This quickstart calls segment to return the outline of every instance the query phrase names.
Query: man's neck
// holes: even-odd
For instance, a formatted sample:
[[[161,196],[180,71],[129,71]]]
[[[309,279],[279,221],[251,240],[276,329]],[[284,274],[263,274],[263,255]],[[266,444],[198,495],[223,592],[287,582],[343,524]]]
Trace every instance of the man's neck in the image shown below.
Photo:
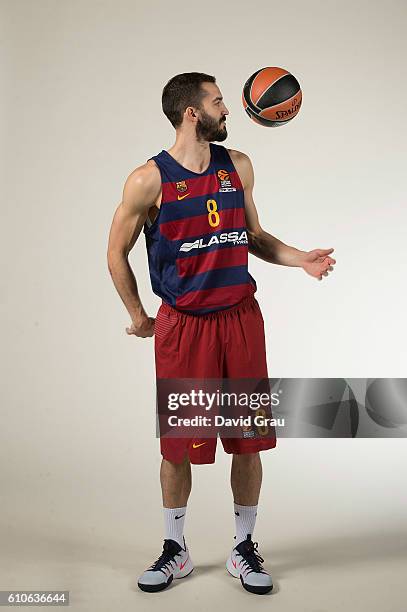
[[[180,164],[193,172],[200,173],[205,172],[210,163],[210,154],[211,156],[209,142],[205,141],[198,141],[195,136],[192,138],[188,138],[182,135],[177,135],[176,141],[172,147],[167,152]]]

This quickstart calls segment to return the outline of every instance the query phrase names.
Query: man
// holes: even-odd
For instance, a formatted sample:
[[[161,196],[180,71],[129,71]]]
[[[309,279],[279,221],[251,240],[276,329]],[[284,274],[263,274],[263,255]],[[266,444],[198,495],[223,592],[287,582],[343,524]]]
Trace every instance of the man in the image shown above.
[[[229,113],[214,77],[199,73],[185,73],[173,77],[164,88],[162,98],[163,111],[176,130],[175,144],[167,151],[162,151],[132,172],[125,183],[122,200],[115,213],[109,238],[108,265],[114,284],[128,311],[132,322],[126,333],[144,338],[155,335],[156,378],[268,378],[263,320],[259,305],[254,296],[257,286],[247,267],[249,252],[267,262],[301,268],[319,281],[333,269],[332,248],[304,252],[288,246],[261,228],[252,195],[254,179],[252,166],[248,155],[213,144],[227,138],[226,118]],[[153,592],[166,588],[173,579],[187,576],[194,568],[182,533],[191,486],[191,464],[214,463],[216,438],[189,439],[161,437],[161,480],[165,529],[164,549],[161,555],[139,579],[138,585],[143,591]],[[232,454],[231,483],[234,499],[235,541],[226,565],[229,572],[240,579],[244,589],[262,595],[272,590],[272,578],[262,566],[263,560],[252,539],[262,478],[262,469],[259,451],[276,447],[275,431],[265,436],[253,435],[221,439],[225,452]],[[145,234],[152,288],[163,299],[155,319],[147,315],[140,300],[137,283],[128,261],[128,256],[143,228]]]

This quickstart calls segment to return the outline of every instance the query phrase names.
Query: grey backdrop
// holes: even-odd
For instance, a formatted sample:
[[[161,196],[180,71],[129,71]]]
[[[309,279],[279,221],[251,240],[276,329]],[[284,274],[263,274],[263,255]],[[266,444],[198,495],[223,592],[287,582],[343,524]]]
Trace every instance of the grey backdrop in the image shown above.
[[[2,588],[70,588],[75,608],[107,610],[119,599],[122,610],[161,606],[164,599],[152,599],[137,591],[134,578],[159,554],[162,535],[158,444],[154,436],[154,369],[153,340],[125,336],[128,317],[111,283],[106,266],[107,234],[127,176],[137,166],[174,141],[173,129],[160,110],[162,85],[177,72],[197,70],[215,74],[230,111],[228,146],[250,154],[256,171],[255,200],[263,227],[282,240],[303,249],[335,247],[336,271],[320,283],[299,270],[273,266],[252,258],[249,267],[259,286],[257,297],[265,317],[270,377],[394,377],[406,375],[406,295],[404,278],[406,211],[406,3],[401,1],[259,1],[255,3],[180,2],[2,0],[1,4],[2,136],[2,296],[1,512]],[[407,496],[401,474],[407,459],[405,440],[282,440],[276,450],[264,454],[264,483],[256,533],[275,579],[274,610],[368,610],[405,611],[406,588],[403,572]],[[169,609],[182,601],[198,610],[227,599],[237,609],[246,609],[248,600],[238,584],[224,574],[223,564],[232,544],[233,520],[228,482],[229,458],[219,452],[216,466],[197,468],[185,530],[195,563],[200,566],[188,583],[179,584],[165,595]],[[240,100],[242,84],[253,71],[265,65],[285,67],[297,77],[303,88],[303,108],[288,126],[273,130],[254,125],[245,115]],[[161,301],[151,291],[143,236],[131,256],[143,303],[153,317]],[[269,606],[267,597],[255,605]]]

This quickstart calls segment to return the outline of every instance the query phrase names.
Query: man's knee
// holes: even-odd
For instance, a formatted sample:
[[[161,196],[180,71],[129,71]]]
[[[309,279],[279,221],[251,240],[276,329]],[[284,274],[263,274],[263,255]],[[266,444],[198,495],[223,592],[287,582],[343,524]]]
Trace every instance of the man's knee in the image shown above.
[[[260,456],[259,452],[255,452],[253,453],[233,454],[233,458],[234,462],[242,464],[250,464],[259,462]]]
[[[181,462],[174,462],[164,458],[162,458],[162,467],[165,468],[169,469],[173,471],[179,472],[189,468],[190,466],[190,461],[188,456],[187,454]]]

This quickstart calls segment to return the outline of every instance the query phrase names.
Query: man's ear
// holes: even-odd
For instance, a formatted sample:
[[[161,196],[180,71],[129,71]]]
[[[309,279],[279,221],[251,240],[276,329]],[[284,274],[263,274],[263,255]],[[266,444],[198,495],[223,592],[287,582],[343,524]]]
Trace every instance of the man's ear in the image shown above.
[[[184,114],[184,118],[185,116],[190,120],[198,119],[197,118],[196,110],[192,107],[187,107]]]

